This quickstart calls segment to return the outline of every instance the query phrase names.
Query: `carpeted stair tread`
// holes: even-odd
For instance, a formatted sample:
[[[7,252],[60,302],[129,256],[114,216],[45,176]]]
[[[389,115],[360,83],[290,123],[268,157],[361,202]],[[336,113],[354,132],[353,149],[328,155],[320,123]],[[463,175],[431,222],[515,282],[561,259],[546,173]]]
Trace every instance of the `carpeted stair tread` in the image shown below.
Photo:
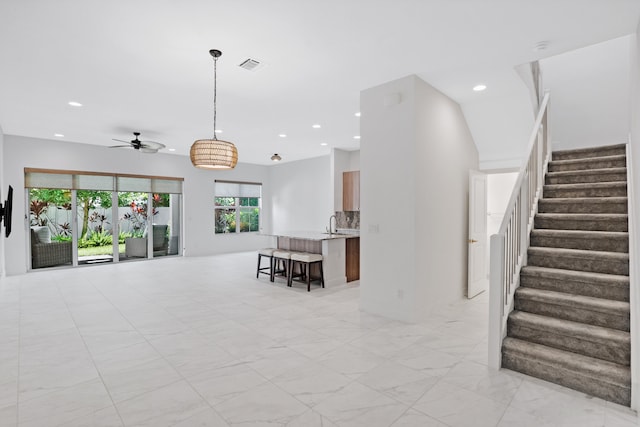
[[[604,251],[628,253],[629,247],[629,239],[628,232],[596,231],[574,230],[540,229],[535,229],[531,231],[530,246],[535,247],[554,247],[559,248]]]
[[[584,183],[607,182],[626,182],[627,169],[623,166],[618,168],[610,168],[553,172],[547,173],[545,177],[545,184],[551,185],[556,184]]]
[[[557,150],[552,153],[552,159],[555,160],[580,159],[616,155],[626,155],[626,144],[615,144],[615,145],[591,147],[567,150]]]
[[[627,366],[630,364],[630,336],[629,332],[557,318],[549,316],[530,313],[522,311],[512,311],[509,316],[507,322],[507,332],[508,336],[521,339],[555,348],[605,360]]]
[[[629,301],[629,276],[597,273],[580,271],[559,269],[535,266],[524,266],[521,271],[521,287],[528,287],[569,292],[579,295],[583,295],[617,300],[622,301]]]
[[[613,155],[611,156],[605,156],[579,159],[559,160],[553,160],[549,162],[548,169],[549,172],[557,172],[562,171],[594,169],[613,168],[626,167],[626,155]]]
[[[552,331],[557,334],[569,337],[575,337],[606,345],[611,343],[615,343],[621,345],[630,345],[630,333],[603,327],[585,324],[577,322],[529,313],[521,311],[513,311],[509,317],[510,321],[525,324],[529,327],[546,331]]]
[[[554,365],[562,366],[568,369],[577,370],[587,373],[594,377],[600,377],[601,381],[610,382],[622,386],[630,387],[630,368],[626,366],[550,347],[513,338],[508,337],[503,340],[503,350],[527,355],[533,358],[545,361]]]
[[[625,253],[572,249],[540,247],[529,247],[528,252],[528,265],[534,265],[544,267],[595,272],[599,273],[629,275],[629,255]]]
[[[569,198],[600,197],[626,197],[627,193],[627,184],[625,180],[622,182],[606,182],[584,183],[543,185],[543,196],[546,198],[552,198],[556,197]]]
[[[623,405],[629,406],[631,393],[630,368],[613,363],[517,339],[506,337],[503,342],[503,367],[514,370],[586,393],[610,401]]]
[[[516,291],[515,309],[522,311],[540,315],[614,329],[628,332],[630,327],[630,303],[626,302],[553,291],[524,287],[519,287]]]
[[[623,232],[628,231],[628,214],[588,214],[584,213],[572,214],[550,213],[537,213],[534,219],[534,227],[537,229],[562,229],[579,230],[602,231],[616,231]]]
[[[628,210],[628,204],[627,197],[595,197],[573,198],[540,198],[538,208],[540,213],[560,213],[564,214],[569,213],[600,214],[600,213],[623,214],[627,214]]]
[[[520,298],[525,298],[544,303],[553,303],[583,308],[587,308],[591,310],[605,313],[612,312],[630,313],[630,304],[626,302],[576,295],[566,293],[544,290],[522,287],[517,290]]]

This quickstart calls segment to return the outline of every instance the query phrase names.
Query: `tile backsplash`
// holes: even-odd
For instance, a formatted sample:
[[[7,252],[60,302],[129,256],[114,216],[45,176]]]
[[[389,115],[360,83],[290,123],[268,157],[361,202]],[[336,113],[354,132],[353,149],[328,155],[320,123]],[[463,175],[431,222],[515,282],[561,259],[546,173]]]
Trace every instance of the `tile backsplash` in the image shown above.
[[[341,211],[336,213],[336,219],[337,224],[336,228],[341,229],[360,229],[360,211]]]

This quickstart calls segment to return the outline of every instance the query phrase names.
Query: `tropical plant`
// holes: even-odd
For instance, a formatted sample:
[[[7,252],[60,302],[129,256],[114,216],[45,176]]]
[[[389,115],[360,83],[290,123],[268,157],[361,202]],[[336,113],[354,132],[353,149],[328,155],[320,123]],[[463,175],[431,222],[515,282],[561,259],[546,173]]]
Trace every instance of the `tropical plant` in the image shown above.
[[[48,217],[46,215],[49,204],[49,202],[42,200],[32,199],[29,204],[31,217],[30,222],[31,226],[43,226],[47,225],[48,221]]]
[[[82,238],[87,236],[89,219],[90,217],[89,213],[91,209],[105,208],[109,208],[112,206],[111,191],[79,190],[78,190],[76,194],[78,208],[82,210],[82,227],[79,235]]]
[[[58,224],[59,235],[66,236],[71,236],[72,233],[71,226],[68,222],[64,222],[66,223]]]
[[[130,212],[125,213],[122,218],[122,219],[130,222],[132,226],[133,232],[135,234],[139,232],[143,232],[146,227],[148,214],[148,203],[145,201],[135,200],[130,202]],[[158,215],[158,210],[154,207],[152,210],[152,216]]]
[[[88,238],[82,239],[78,241],[78,247],[81,248],[94,247],[105,246],[109,246],[113,244],[112,236],[107,232],[96,232],[91,234]]]
[[[97,225],[94,225],[93,232],[95,233],[99,233],[104,231],[104,223],[109,224],[107,220],[107,216],[98,212],[99,211],[95,211],[89,216],[88,221],[93,224],[97,222]]]

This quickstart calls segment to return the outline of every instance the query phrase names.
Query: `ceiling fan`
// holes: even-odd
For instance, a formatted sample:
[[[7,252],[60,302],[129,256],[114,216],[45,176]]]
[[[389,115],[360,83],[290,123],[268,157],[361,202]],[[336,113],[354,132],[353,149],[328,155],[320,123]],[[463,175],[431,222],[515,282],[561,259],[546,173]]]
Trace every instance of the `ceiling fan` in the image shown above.
[[[157,153],[161,149],[166,147],[165,145],[157,142],[151,141],[142,141],[138,139],[140,132],[133,132],[135,137],[132,141],[127,141],[113,138],[113,140],[119,142],[127,144],[125,145],[119,145],[109,147],[111,148],[132,148],[140,151],[144,153]]]

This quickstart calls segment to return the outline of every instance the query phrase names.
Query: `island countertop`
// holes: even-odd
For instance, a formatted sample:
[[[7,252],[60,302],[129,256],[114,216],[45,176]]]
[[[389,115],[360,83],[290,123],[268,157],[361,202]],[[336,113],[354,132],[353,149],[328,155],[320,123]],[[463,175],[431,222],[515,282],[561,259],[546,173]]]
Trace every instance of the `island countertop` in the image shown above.
[[[281,232],[271,233],[267,235],[278,237],[281,237],[293,239],[308,240],[320,241],[325,240],[342,239],[346,239],[360,237],[358,232],[351,232],[326,233],[311,231],[284,231],[286,232]]]

